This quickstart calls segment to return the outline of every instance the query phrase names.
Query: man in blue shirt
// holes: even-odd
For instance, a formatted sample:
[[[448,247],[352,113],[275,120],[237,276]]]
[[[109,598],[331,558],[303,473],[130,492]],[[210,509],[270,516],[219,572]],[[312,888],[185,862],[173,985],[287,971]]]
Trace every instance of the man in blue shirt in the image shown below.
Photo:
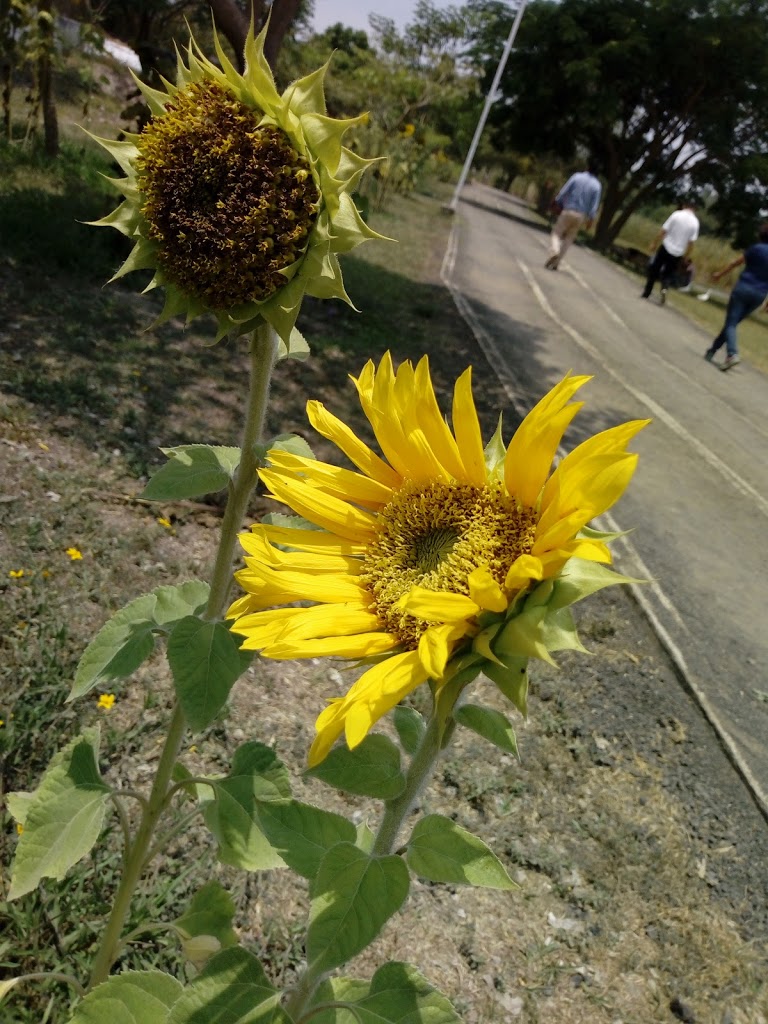
[[[601,196],[601,185],[596,176],[595,164],[590,160],[586,170],[572,175],[555,198],[554,202],[561,210],[552,230],[549,255],[545,265],[548,269],[557,270],[560,262],[582,227],[589,229],[597,213]]]

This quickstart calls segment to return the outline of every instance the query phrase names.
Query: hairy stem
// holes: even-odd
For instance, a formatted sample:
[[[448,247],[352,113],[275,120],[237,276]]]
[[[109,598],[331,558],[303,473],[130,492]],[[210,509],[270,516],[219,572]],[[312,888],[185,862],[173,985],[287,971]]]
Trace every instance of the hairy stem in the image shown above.
[[[407,773],[405,787],[401,795],[385,804],[385,810],[372,849],[372,856],[387,856],[394,850],[402,827],[419,794],[432,776],[434,766],[441,752],[441,729],[437,715],[433,714],[420,744],[413,756]],[[308,964],[293,990],[289,994],[284,1008],[290,1019],[299,1023],[308,1019],[312,1015],[308,1010],[312,997],[327,973],[314,969],[312,964]]]
[[[232,579],[232,563],[237,539],[257,478],[256,473],[258,461],[255,447],[263,428],[271,377],[277,350],[276,339],[272,328],[265,322],[253,332],[250,347],[250,387],[246,405],[240,462],[231,488],[223,521],[211,579],[210,592],[204,616],[209,622],[219,619],[225,610]],[[93,963],[88,990],[106,980],[121,948],[121,936],[136,889],[148,864],[159,848],[151,844],[159,821],[167,805],[173,770],[186,730],[186,720],[177,702],[174,707],[157,770],[135,837],[130,847],[113,905]]]

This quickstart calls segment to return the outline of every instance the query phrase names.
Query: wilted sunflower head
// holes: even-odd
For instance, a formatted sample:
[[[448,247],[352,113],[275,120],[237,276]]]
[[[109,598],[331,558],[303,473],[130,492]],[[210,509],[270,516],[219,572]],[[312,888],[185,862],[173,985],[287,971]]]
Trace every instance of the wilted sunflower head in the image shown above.
[[[266,28],[256,38],[249,34],[245,49],[246,68],[242,76],[233,66],[214,37],[220,68],[207,59],[191,39],[185,62],[179,57],[176,86],[164,81],[165,92],[137,82],[153,115],[143,130],[121,142],[98,140],[115,158],[127,176],[113,182],[126,198],[116,210],[95,224],[115,227],[133,241],[133,249],[114,278],[139,269],[155,270],[148,289],[162,284],[167,293],[160,321],[185,312],[188,320],[204,312],[212,312],[218,320],[217,338],[250,330],[262,316],[274,327],[288,350],[303,294],[347,300],[337,256],[369,238],[381,237],[361,220],[351,196],[369,162],[341,145],[346,130],[366,120],[366,115],[342,121],[326,116],[323,82],[326,67],[294,83],[280,96],[263,52]]]
[[[626,446],[647,421],[635,420],[603,431],[580,444],[552,469],[563,434],[583,403],[570,400],[590,378],[568,375],[533,408],[505,447],[500,431],[484,446],[472,394],[470,369],[455,382],[451,429],[439,409],[426,360],[394,369],[388,354],[377,368],[369,362],[354,383],[382,455],[378,454],[318,402],[307,403],[313,428],[336,445],[358,471],[339,468],[274,448],[260,476],[272,495],[303,517],[299,526],[264,524],[241,536],[247,566],[235,575],[246,593],[229,608],[233,631],[245,637],[243,647],[276,659],[333,656],[374,662],[343,697],[335,698],[318,719],[310,763],[321,760],[343,730],[351,748],[360,742],[375,722],[420,684],[431,678],[438,698],[450,685],[453,696],[482,669],[522,711],[525,707],[526,664],[529,656],[551,660],[550,651],[581,647],[568,606],[586,595],[625,578],[609,570],[608,536],[589,529],[589,521],[614,505],[631,479],[638,459]]]

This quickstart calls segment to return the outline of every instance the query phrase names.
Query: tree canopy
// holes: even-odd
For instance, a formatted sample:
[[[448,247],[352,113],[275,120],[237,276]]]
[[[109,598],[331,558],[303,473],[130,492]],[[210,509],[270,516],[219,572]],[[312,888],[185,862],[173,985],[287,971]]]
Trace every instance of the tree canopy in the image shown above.
[[[618,233],[632,212],[651,198],[671,197],[705,184],[728,184],[741,179],[765,135],[768,92],[768,63],[765,59],[765,3],[737,0],[579,0],[536,0],[528,7],[502,83],[504,99],[492,113],[492,132],[497,147],[569,158],[593,156],[599,164],[607,185],[596,233],[598,244],[608,244]],[[493,73],[503,38],[496,34],[496,46],[488,35],[491,22],[480,23],[475,46],[487,50],[486,79]],[[732,213],[724,191],[719,213],[726,219]]]

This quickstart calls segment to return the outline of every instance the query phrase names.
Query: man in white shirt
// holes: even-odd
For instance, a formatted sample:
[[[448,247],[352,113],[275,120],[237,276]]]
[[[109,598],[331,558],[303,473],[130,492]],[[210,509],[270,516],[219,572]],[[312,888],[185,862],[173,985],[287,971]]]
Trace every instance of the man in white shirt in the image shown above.
[[[656,280],[661,279],[661,304],[665,303],[669,282],[674,276],[683,257],[690,257],[694,243],[699,235],[699,222],[693,210],[694,204],[692,200],[686,200],[680,209],[671,214],[665,222],[652,244],[650,252],[655,254],[649,263],[647,279],[642,297],[649,298]]]

